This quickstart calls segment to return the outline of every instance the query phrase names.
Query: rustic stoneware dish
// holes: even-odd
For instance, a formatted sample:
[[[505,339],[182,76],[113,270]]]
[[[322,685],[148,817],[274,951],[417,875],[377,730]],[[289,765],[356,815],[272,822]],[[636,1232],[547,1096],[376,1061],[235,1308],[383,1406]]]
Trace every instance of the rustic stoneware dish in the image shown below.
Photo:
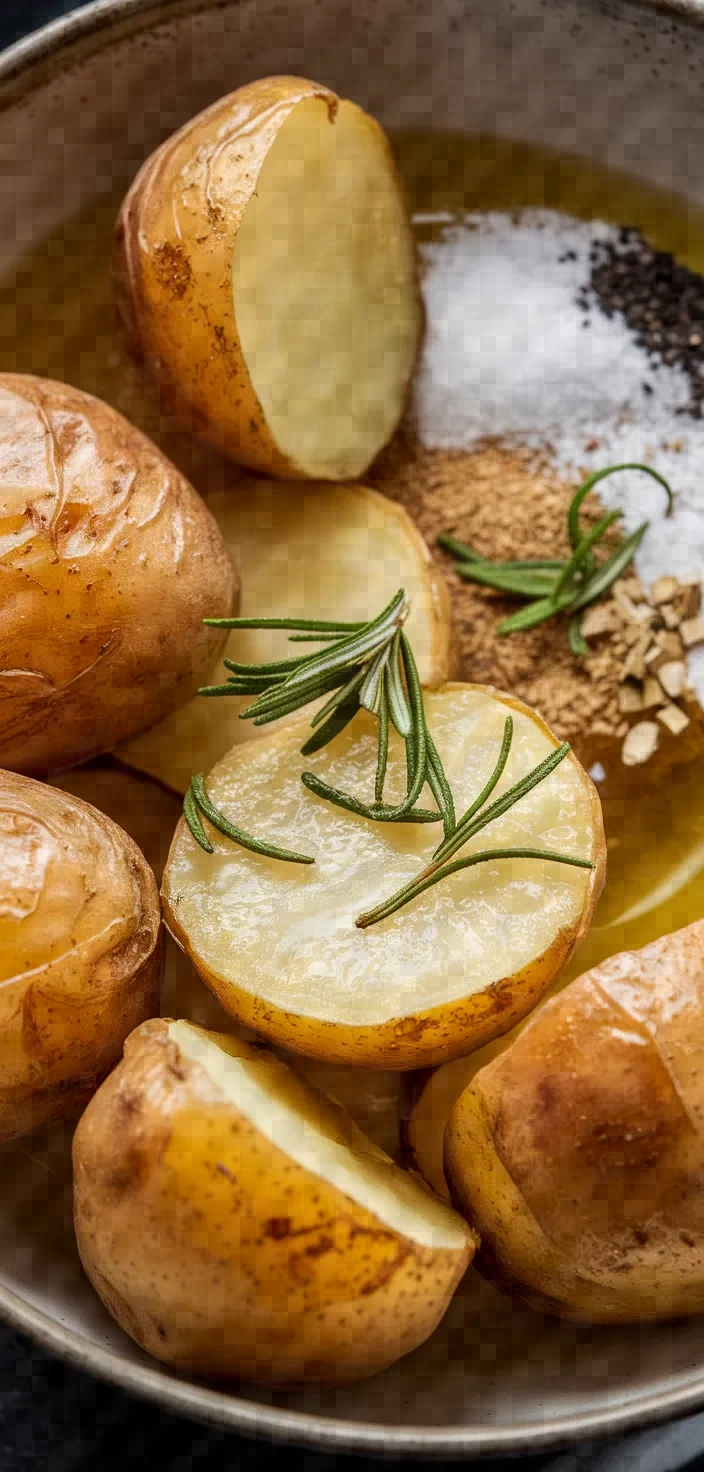
[[[704,204],[704,12],[697,0],[659,9],[611,0],[215,0],[103,0],[8,50],[0,60],[0,271],[90,202],[121,189],[156,143],[213,99],[252,78],[277,71],[308,74],[363,104],[387,125],[488,132],[576,153]],[[519,1449],[530,1451],[675,1415],[704,1404],[704,1335],[701,1321],[623,1329],[595,1329],[558,1324],[513,1306],[470,1273],[442,1326],[428,1344],[380,1377],[341,1391],[275,1395],[187,1382],[145,1358],[108,1318],[81,1273],[70,1228],[69,1131],[58,1129],[0,1152],[0,1315],[69,1360],[165,1406],[249,1433],[343,1451],[449,1458]],[[148,818],[147,792],[133,800]]]

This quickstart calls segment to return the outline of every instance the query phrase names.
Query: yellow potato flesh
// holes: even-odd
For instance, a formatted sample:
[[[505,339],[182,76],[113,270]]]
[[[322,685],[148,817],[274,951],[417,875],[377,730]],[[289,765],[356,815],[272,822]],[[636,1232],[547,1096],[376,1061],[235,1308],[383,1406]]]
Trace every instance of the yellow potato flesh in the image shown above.
[[[375,824],[314,797],[299,781],[302,768],[310,764],[327,782],[370,799],[376,760],[376,723],[361,713],[334,743],[307,762],[298,753],[309,729],[304,722],[234,751],[211,773],[208,784],[213,800],[243,828],[315,856],[315,864],[304,868],[254,856],[212,833],[215,854],[204,854],[183,824],[177,831],[164,879],[167,920],[226,1009],[279,1042],[323,1058],[402,1068],[431,1057],[435,1045],[446,1058],[468,1050],[461,1012],[479,993],[494,1006],[492,986],[517,976],[516,996],[504,999],[476,1045],[507,1029],[535,1003],[526,972],[556,947],[554,964],[540,972],[541,993],[550,984],[591,912],[600,887],[601,873],[534,860],[492,861],[449,878],[382,923],[362,932],[354,919],[421,872],[441,836],[436,825]],[[600,861],[603,843],[599,804],[589,780],[573,758],[567,758],[550,777],[470,844],[467,853],[496,845],[558,848],[568,854]],[[509,707],[482,688],[454,685],[425,696],[428,717],[461,813],[482,788],[495,764]],[[546,729],[528,710],[511,707],[515,722],[513,747],[497,796],[544,758],[556,745]],[[438,1008],[442,1015],[443,1041],[413,1037],[413,1021]],[[400,741],[391,739],[388,794],[401,795],[405,765]],[[406,1037],[389,1055],[381,1036],[386,1026]],[[346,1030],[351,1051],[339,1050],[336,1029]],[[302,1035],[290,1018],[308,1019],[314,1026]]]
[[[342,480],[360,474],[390,437],[399,420],[418,344],[420,312],[416,293],[414,247],[388,146],[378,126],[353,104],[342,100],[333,112],[326,98],[312,97],[301,101],[290,113],[267,152],[236,237],[232,266],[234,312],[241,350],[269,430],[281,453],[307,476]]]
[[[237,1039],[229,1041],[226,1049],[210,1035],[184,1021],[168,1022],[169,1036],[183,1055],[204,1068],[222,1098],[251,1120],[262,1134],[300,1166],[330,1183],[364,1208],[373,1212],[388,1226],[422,1246],[463,1251],[469,1236],[461,1218],[446,1208],[414,1177],[399,1169],[385,1152],[371,1143],[349,1117],[313,1091],[288,1066],[268,1055],[260,1054]]]
[[[284,486],[268,481],[248,481],[208,502],[230,551],[240,562],[243,586],[240,616],[249,618],[292,617],[362,621],[378,614],[401,586],[412,602],[407,627],[424,684],[438,684],[448,677],[449,619],[447,593],[420,535],[403,509],[376,492],[360,486]],[[243,697],[209,698],[200,696],[119,749],[119,758],[183,793],[195,771],[208,771],[233,745],[259,735],[261,730],[238,716],[252,701]],[[261,663],[314,651],[316,644],[291,644],[285,631],[240,630],[231,632],[224,654],[241,663]],[[213,667],[208,683],[223,684],[228,672],[219,660]]]
[[[108,1309],[133,1339],[157,1357],[194,1374],[229,1375],[271,1384],[313,1381],[337,1385],[375,1373],[424,1341],[437,1325],[474,1251],[475,1239],[465,1223],[363,1137],[340,1108],[314,1092],[281,1063],[235,1039],[161,1019],[136,1030],[126,1044],[125,1055],[80,1121],[74,1140],[75,1226],[83,1266]]]

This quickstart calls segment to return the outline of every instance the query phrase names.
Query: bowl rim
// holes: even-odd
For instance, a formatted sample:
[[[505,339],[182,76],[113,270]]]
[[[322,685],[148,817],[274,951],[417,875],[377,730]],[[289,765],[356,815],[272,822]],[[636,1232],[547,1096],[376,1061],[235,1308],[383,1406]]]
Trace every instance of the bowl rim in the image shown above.
[[[431,1425],[405,1426],[355,1420],[275,1406],[169,1373],[157,1363],[134,1361],[51,1317],[13,1290],[0,1284],[0,1319],[70,1364],[151,1403],[158,1403],[175,1413],[258,1439],[332,1451],[381,1456],[457,1460],[473,1456],[558,1449],[584,1439],[633,1431],[696,1411],[704,1401],[704,1369],[686,1383],[644,1392],[626,1403],[507,1426],[487,1424],[446,1427]],[[242,0],[93,0],[37,29],[0,52],[0,112],[13,107],[65,70],[130,35],[183,16],[236,5]],[[704,26],[704,0],[620,0],[630,8],[648,8],[668,13],[677,23]]]

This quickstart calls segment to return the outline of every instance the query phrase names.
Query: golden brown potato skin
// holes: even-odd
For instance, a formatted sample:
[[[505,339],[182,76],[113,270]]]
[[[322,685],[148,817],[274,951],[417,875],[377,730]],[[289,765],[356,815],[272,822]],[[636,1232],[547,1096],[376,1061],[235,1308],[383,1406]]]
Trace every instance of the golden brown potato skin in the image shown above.
[[[480,1072],[455,1105],[445,1133],[445,1164],[454,1202],[483,1237],[477,1265],[493,1282],[540,1310],[595,1322],[629,1322],[704,1313],[704,1199],[700,1188],[704,1163],[704,922],[699,921],[638,951],[618,954],[575,981],[540,1009],[509,1049]]]
[[[87,1107],[74,1137],[74,1197],[77,1240],[83,1265],[98,1294],[117,1321],[147,1352],[191,1374],[234,1377],[265,1384],[344,1383],[375,1373],[421,1343],[435,1328],[473,1252],[469,1239],[465,1252],[425,1248],[399,1235],[328,1182],[299,1165],[264,1136],[233,1104],[217,1099],[204,1069],[185,1059],[168,1035],[165,1019],[144,1024],[126,1041],[124,1058]]]
[[[120,827],[86,802],[42,783],[11,772],[0,772],[0,1140],[7,1140],[58,1119],[78,1114],[120,1055],[124,1039],[134,1027],[157,1010],[163,962],[163,937],[155,878],[139,849]]]
[[[0,766],[36,774],[78,763],[151,724],[188,699],[211,668],[223,643],[221,631],[202,626],[204,616],[228,616],[238,598],[237,580],[218,528],[201,498],[155,446],[108,405],[67,385],[24,375],[0,374],[0,591],[2,611],[0,650]]]
[[[153,373],[169,389],[169,397],[190,411],[193,428],[207,433],[220,449],[241,463],[285,479],[306,479],[305,472],[282,453],[269,430],[259,399],[252,385],[239,342],[232,291],[232,261],[236,235],[268,151],[293,109],[305,98],[322,98],[333,117],[340,101],[331,90],[300,77],[272,76],[249,83],[204,110],[168,139],[146,160],[124,200],[116,226],[114,259],[116,296],[132,350],[141,352]],[[371,117],[368,125],[384,136]]]

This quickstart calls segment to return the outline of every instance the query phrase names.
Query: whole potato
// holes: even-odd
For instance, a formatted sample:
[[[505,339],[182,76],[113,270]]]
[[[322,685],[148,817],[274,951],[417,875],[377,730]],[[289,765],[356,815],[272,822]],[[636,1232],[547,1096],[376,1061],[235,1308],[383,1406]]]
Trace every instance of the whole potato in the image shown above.
[[[0,1140],[7,1140],[55,1120],[78,1114],[102,1079],[119,1058],[126,1035],[157,1010],[163,958],[163,937],[155,878],[138,848],[120,827],[84,801],[35,780],[10,772],[0,772]]]
[[[637,951],[618,954],[582,976],[541,1007],[509,1048],[478,1073],[454,1106],[445,1133],[445,1167],[452,1198],[483,1238],[476,1265],[496,1284],[543,1311],[596,1322],[626,1322],[704,1313],[704,1002],[704,922],[699,921]]]
[[[0,375],[0,766],[34,774],[75,764],[160,719],[190,697],[212,667],[224,640],[220,630],[203,627],[202,617],[230,615],[237,592],[236,577],[215,521],[194,489],[152,443],[106,404],[70,386],[23,375]]]
[[[186,1023],[159,1019],[141,1026],[126,1042],[124,1060],[100,1088],[80,1121],[74,1140],[75,1225],[83,1267],[109,1311],[138,1344],[160,1359],[190,1373],[238,1377],[266,1384],[313,1382],[340,1384],[377,1372],[423,1342],[436,1327],[472,1255],[475,1240],[463,1220],[363,1135],[345,1112],[265,1051]]]
[[[116,232],[116,293],[132,344],[191,411],[193,423],[238,461],[282,478],[352,480],[361,475],[391,436],[400,420],[419,345],[422,318],[413,235],[392,151],[380,125],[355,104],[302,77],[274,76],[249,83],[200,113],[161,145],[142,167],[122,206]]]

